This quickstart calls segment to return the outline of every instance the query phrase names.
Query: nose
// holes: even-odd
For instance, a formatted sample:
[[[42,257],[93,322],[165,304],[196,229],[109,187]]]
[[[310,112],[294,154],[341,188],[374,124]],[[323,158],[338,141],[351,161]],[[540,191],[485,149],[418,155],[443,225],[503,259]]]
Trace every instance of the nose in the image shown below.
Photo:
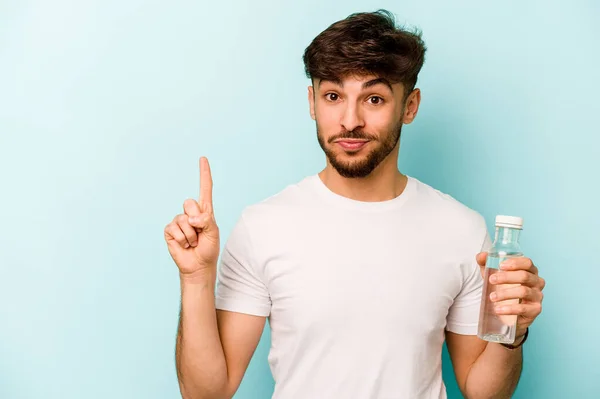
[[[364,127],[364,120],[361,114],[360,108],[355,104],[347,103],[341,118],[340,124],[348,131],[352,131],[357,128]]]

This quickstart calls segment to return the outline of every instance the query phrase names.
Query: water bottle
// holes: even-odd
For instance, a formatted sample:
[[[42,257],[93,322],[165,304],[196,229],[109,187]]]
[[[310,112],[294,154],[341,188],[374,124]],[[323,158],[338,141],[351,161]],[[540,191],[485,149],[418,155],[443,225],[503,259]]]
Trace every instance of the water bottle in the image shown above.
[[[510,258],[523,256],[519,243],[519,238],[523,223],[523,219],[519,217],[498,215],[495,221],[495,238],[491,249],[489,250],[485,269],[478,328],[478,337],[489,342],[512,344],[515,338],[517,315],[498,315],[495,311],[495,306],[519,303],[519,299],[513,299],[496,302],[490,301],[490,294],[494,292],[517,286],[520,284],[500,284],[494,285],[489,282],[490,276],[498,272],[499,267],[502,262]]]

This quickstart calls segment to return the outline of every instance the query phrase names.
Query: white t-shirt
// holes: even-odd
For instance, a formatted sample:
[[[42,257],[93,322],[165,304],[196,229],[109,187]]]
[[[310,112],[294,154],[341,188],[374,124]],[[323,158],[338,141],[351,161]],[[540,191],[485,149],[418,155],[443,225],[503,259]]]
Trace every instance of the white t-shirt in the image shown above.
[[[442,379],[441,356],[445,329],[461,334],[476,335],[483,279],[474,256],[491,245],[484,219],[480,215],[448,196],[410,176],[403,194],[393,199],[381,202],[360,202],[335,194],[326,187],[317,175],[312,175],[259,203],[246,207],[229,237],[221,257],[215,305],[219,309],[270,317],[271,345],[268,359],[275,382],[274,399],[347,399],[446,398],[446,390]]]

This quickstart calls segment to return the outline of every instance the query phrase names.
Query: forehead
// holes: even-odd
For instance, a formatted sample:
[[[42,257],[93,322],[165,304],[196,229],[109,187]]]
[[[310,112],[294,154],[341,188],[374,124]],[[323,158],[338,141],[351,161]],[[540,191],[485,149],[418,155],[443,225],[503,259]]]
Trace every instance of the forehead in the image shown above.
[[[316,80],[315,84],[318,89],[329,88],[334,87],[349,91],[360,91],[375,88],[386,89],[394,93],[402,91],[402,85],[399,83],[391,83],[385,78],[375,75],[359,75],[355,76],[346,76],[339,78],[333,78],[329,79],[325,78]]]

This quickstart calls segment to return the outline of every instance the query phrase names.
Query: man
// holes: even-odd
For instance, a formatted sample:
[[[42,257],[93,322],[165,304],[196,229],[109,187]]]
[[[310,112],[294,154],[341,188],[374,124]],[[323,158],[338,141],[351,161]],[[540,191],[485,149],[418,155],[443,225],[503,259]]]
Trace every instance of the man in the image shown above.
[[[446,398],[441,369],[441,348],[446,341],[459,387],[467,398],[509,398],[517,385],[521,369],[523,341],[528,327],[541,311],[543,281],[530,259],[520,258],[499,274],[497,284],[522,284],[516,288],[499,291],[496,300],[519,299],[519,303],[497,313],[518,315],[517,337],[513,346],[481,341],[476,334],[483,281],[481,272],[490,242],[483,218],[456,200],[397,170],[401,128],[416,118],[421,92],[414,87],[424,60],[425,47],[419,35],[397,28],[388,12],[354,14],[332,25],[315,38],[304,54],[305,67],[312,84],[307,90],[311,116],[316,122],[318,140],[327,158],[325,169],[244,210],[226,244],[217,269],[220,243],[212,205],[212,180],[207,159],[200,161],[201,191],[199,201],[185,200],[184,209],[164,230],[168,248],[180,272],[182,304],[176,354],[179,383],[184,398],[231,398],[236,392],[269,317],[272,338],[269,361],[275,382],[274,398],[344,398]]]

